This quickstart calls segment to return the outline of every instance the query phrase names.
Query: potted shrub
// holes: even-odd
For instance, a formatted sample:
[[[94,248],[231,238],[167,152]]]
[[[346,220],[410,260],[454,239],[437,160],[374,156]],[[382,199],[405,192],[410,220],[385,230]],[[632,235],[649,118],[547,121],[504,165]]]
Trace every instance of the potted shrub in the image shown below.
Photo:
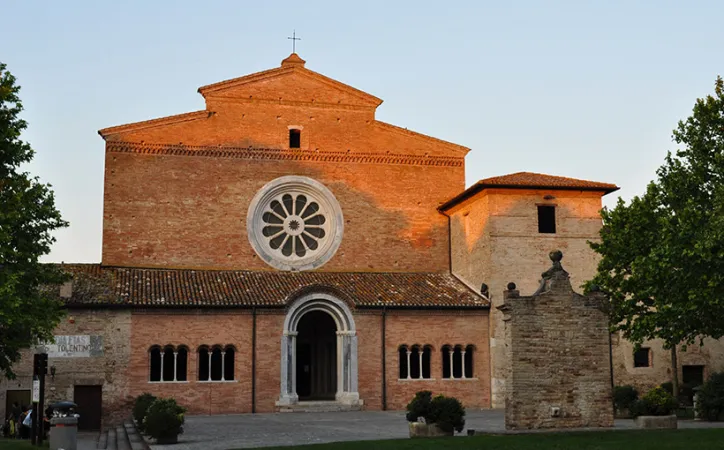
[[[633,386],[627,385],[622,386],[616,386],[614,389],[614,396],[615,412],[618,417],[630,417],[630,405],[638,399],[638,392]]]
[[[406,417],[409,423],[410,437],[421,437],[452,436],[455,431],[461,432],[465,424],[465,410],[460,401],[455,398],[439,395],[433,398],[431,391],[419,391],[407,406],[407,412]]]
[[[679,404],[674,397],[662,387],[656,387],[647,393],[642,399],[634,401],[629,408],[636,424],[640,428],[645,428],[649,429],[658,428],[677,428],[677,417],[674,413]]]
[[[171,398],[158,398],[150,406],[144,421],[144,428],[149,435],[156,440],[157,444],[172,444],[177,443],[179,434],[183,433],[184,414],[186,410],[177,404],[175,400]]]
[[[144,432],[144,420],[146,416],[148,409],[152,403],[156,400],[156,397],[148,393],[144,393],[136,398],[132,411],[132,415],[136,423],[137,427],[140,432]]]

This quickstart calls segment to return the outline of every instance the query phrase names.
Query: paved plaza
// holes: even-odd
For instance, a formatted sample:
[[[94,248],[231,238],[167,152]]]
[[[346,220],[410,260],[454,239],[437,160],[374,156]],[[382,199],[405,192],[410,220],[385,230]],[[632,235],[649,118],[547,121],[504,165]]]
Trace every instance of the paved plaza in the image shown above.
[[[151,449],[186,450],[226,450],[236,448],[249,448],[347,441],[408,438],[408,428],[403,411],[391,412],[369,411],[371,412],[258,414],[201,416],[187,416],[184,434],[180,435],[178,444],[170,446],[161,446],[153,445]],[[503,410],[468,410],[466,417],[466,428],[484,432],[499,433],[505,432]],[[724,427],[724,423],[679,421],[680,428],[710,427]],[[616,429],[633,429],[633,420],[616,420]],[[457,436],[466,435],[465,431]]]

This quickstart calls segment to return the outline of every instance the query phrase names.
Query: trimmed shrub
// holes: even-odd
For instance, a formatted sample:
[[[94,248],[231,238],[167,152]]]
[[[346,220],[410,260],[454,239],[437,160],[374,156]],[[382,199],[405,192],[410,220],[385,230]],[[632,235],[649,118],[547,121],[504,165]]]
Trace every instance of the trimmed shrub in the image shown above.
[[[699,416],[709,421],[715,421],[724,419],[724,373],[713,373],[705,383],[701,387],[698,393],[698,398],[696,408]]]
[[[439,395],[432,400],[429,420],[437,425],[444,431],[449,432],[453,430],[460,432],[464,429],[465,423],[465,410],[461,402],[456,398]]]
[[[678,401],[669,393],[661,387],[656,387],[647,393],[642,399],[634,401],[629,408],[632,416],[636,417],[644,415],[649,416],[662,416],[671,415],[678,407]]]
[[[407,406],[407,410],[406,419],[411,422],[415,422],[422,418],[428,424],[434,424],[444,431],[449,432],[455,430],[459,432],[463,430],[465,423],[465,410],[461,402],[457,398],[440,395],[433,398],[431,391],[419,391]]]
[[[148,409],[152,403],[156,400],[156,397],[149,393],[144,393],[136,398],[132,412],[132,415],[137,424],[139,431],[144,432],[144,420],[146,416]]]
[[[638,392],[635,387],[628,385],[624,385],[622,386],[616,386],[614,389],[614,400],[615,408],[617,412],[622,413],[629,411],[631,404],[638,399]]]
[[[407,411],[406,416],[407,421],[412,422],[417,422],[420,417],[426,420],[430,413],[430,409],[432,400],[432,391],[419,391],[412,400],[406,407]]]
[[[186,409],[178,405],[174,399],[170,398],[158,398],[149,407],[144,423],[144,427],[148,434],[159,442],[175,442],[179,433],[183,433],[184,414]]]

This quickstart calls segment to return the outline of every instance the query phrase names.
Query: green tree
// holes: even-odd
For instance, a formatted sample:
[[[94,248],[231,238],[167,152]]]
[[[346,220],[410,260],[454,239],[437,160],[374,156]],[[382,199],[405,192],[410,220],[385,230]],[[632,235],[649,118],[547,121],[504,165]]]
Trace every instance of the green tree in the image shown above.
[[[612,327],[636,344],[652,339],[661,338],[672,353],[674,393],[678,391],[678,379],[676,367],[676,345],[702,342],[703,337],[719,338],[724,336],[724,83],[719,76],[715,83],[715,94],[696,100],[691,117],[679,123],[673,134],[674,141],[682,147],[674,155],[668,154],[655,179],[641,196],[636,196],[627,205],[620,197],[615,208],[602,210],[603,226],[600,232],[600,242],[589,243],[601,257],[596,276],[586,284],[588,288],[597,285],[609,296]]]
[[[15,77],[0,62],[0,372],[9,378],[13,378],[12,365],[19,360],[21,350],[52,337],[52,332],[62,316],[62,305],[51,287],[63,282],[66,276],[54,265],[40,263],[39,258],[50,251],[51,244],[55,241],[51,234],[53,230],[67,226],[55,206],[54,197],[49,185],[44,184],[20,169],[21,164],[29,162],[34,154],[29,144],[21,140],[21,133],[27,126],[26,122],[18,117],[23,108],[18,93],[20,88],[15,83]]]

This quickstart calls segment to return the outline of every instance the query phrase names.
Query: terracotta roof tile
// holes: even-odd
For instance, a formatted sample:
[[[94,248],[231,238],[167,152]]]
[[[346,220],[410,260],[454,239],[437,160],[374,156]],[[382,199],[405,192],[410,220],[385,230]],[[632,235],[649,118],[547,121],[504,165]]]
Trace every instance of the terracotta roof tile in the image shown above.
[[[424,273],[281,272],[246,271],[181,270],[104,267],[98,265],[65,265],[66,270],[74,274],[73,296],[65,301],[68,306],[183,307],[203,308],[208,307],[282,307],[302,293],[313,291],[330,291],[358,307],[410,307],[489,308],[489,301],[473,291],[451,274]]]
[[[483,190],[489,188],[533,189],[571,190],[594,191],[600,191],[606,194],[616,191],[620,188],[614,184],[536,173],[528,172],[520,172],[511,174],[483,179],[477,182],[464,191],[445,203],[439,207],[439,210],[444,211]]]
[[[527,188],[534,187],[569,188],[603,190],[611,192],[618,189],[617,185],[612,184],[551,175],[528,172],[520,172],[511,174],[479,180],[477,184],[489,186],[518,186]]]

